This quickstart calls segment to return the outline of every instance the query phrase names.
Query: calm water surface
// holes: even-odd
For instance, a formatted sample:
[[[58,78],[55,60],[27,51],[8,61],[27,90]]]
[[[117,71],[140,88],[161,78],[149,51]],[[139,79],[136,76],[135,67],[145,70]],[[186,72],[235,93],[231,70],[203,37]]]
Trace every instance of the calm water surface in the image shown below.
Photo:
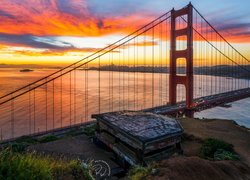
[[[231,103],[229,104],[233,105],[229,108],[220,107],[216,107],[211,109],[205,110],[196,114],[195,116],[198,118],[206,118],[213,119],[211,118],[222,119],[234,120],[238,123],[236,124],[242,125],[246,127],[250,128],[250,98],[247,98],[245,99]]]
[[[2,105],[0,109],[0,126],[1,138],[5,139],[19,136],[77,124],[91,120],[91,114],[114,111],[125,110],[138,110],[166,104],[168,101],[168,74],[155,73],[113,72],[104,71],[99,73],[98,71],[90,71],[78,70],[39,88],[18,98],[11,102]],[[55,69],[36,69],[32,72],[19,72],[20,69],[10,68],[0,68],[0,96],[21,87],[55,71]],[[236,81],[235,79],[229,78],[210,76],[195,76],[194,81],[195,97],[200,97],[223,91],[226,92],[240,87],[244,88],[249,85],[249,81],[245,80]],[[196,114],[197,117],[231,119],[242,125],[250,127],[250,103],[248,99],[232,103],[232,108],[223,108],[219,107],[201,112]],[[178,89],[178,101],[185,100],[183,87]]]

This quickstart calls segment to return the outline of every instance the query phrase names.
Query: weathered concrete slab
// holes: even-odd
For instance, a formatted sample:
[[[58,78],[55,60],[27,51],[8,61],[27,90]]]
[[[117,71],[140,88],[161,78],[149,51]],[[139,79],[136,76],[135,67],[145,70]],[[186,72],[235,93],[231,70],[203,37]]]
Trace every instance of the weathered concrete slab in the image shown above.
[[[172,118],[160,115],[150,113],[130,111],[123,111],[117,112],[105,113],[97,115],[93,115],[92,117],[97,119],[97,137],[100,141],[104,143],[114,151],[121,158],[126,160],[129,164],[133,165],[140,164],[147,164],[160,158],[168,157],[175,152],[181,152],[180,144],[181,138],[181,134],[183,133],[183,129],[177,120]]]
[[[178,122],[177,120],[168,117],[155,114],[142,112],[124,111],[125,112],[120,112],[106,113],[98,115],[96,115],[92,116],[98,119],[96,120],[107,123],[115,128],[116,128],[138,139],[143,142],[147,142],[161,138],[165,136],[166,138],[172,136],[172,135],[182,133],[183,130],[181,126]]]

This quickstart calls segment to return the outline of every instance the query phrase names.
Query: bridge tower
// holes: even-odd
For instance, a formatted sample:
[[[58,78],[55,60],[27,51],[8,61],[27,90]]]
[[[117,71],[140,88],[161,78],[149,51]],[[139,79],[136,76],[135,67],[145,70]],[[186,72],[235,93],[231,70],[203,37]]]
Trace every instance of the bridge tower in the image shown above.
[[[193,11],[192,13],[193,9],[191,2],[187,7],[184,8],[179,10],[174,10],[174,8],[171,12],[171,39],[170,44],[171,42],[170,59],[170,88],[169,92],[170,102],[172,105],[176,104],[177,94],[176,89],[177,91],[177,85],[180,84],[184,85],[186,90],[186,105],[187,109],[191,109],[192,108],[193,100]],[[185,59],[186,63],[186,74],[184,75],[177,75],[176,71],[177,69],[177,61],[180,57],[181,58]],[[188,47],[184,50],[176,50],[177,38],[181,36],[186,36],[187,46]],[[176,26],[176,20],[179,16],[180,17],[185,15],[187,15],[187,25],[185,28],[181,29],[177,29]]]

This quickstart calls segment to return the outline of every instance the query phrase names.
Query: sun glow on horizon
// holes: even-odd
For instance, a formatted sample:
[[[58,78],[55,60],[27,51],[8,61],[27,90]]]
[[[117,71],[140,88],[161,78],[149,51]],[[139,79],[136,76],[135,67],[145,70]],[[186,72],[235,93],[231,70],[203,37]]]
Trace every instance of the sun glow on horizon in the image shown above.
[[[118,36],[109,36],[102,38],[87,38],[67,37],[65,38],[61,37],[57,39],[60,40],[64,39],[64,40],[73,44],[79,48],[78,50],[72,49],[66,49],[59,51],[54,52],[49,49],[45,49],[26,47],[19,47],[7,46],[1,47],[0,54],[0,64],[32,64],[54,66],[54,65],[63,66],[76,62],[89,56],[107,46],[105,43],[107,41],[111,42],[121,38]],[[111,54],[112,56],[112,62],[115,64],[119,64],[119,58],[121,62],[126,61],[126,65],[131,65],[135,63],[135,59],[132,55],[128,56],[127,54],[136,51],[138,54],[136,58],[136,63],[141,65],[145,64],[146,65],[152,64],[152,53],[150,53],[153,48],[155,52],[153,60],[155,65],[160,65],[162,60],[165,64],[169,64],[170,53],[162,47],[169,47],[169,41],[162,41],[160,47],[157,43],[155,44],[149,41],[145,42],[138,42],[138,44],[133,44],[133,43],[122,46],[116,50],[112,51],[106,55],[101,56],[101,65],[110,64]],[[231,45],[233,45],[236,49],[240,49],[242,54],[249,58],[250,58],[250,54],[248,50],[250,44],[246,43],[235,43]],[[98,64],[98,58],[91,64]],[[194,42],[194,49],[198,42]],[[147,52],[146,57],[144,57],[145,51]],[[87,43],[84,43],[86,39],[87,39]],[[95,56],[91,56],[92,58],[97,57]],[[160,55],[159,52],[164,55]],[[104,50],[102,53],[106,52]],[[195,50],[194,55],[195,57]]]
[[[181,1],[177,1],[169,4],[166,8],[162,8],[163,4],[166,5],[166,1],[160,1],[157,3],[145,3],[144,8],[131,5],[125,1],[121,1],[114,4],[99,2],[99,5],[90,1],[85,0],[62,2],[56,0],[40,1],[34,1],[25,0],[18,2],[11,0],[3,0],[0,5],[0,64],[31,64],[54,65],[63,65],[73,63],[96,52],[120,39],[159,16],[160,12],[164,12],[174,6],[179,6],[187,2]],[[212,22],[232,45],[250,60],[250,51],[248,50],[250,46],[249,18],[241,19],[236,18],[227,11],[223,12],[219,9],[225,5],[218,4],[219,8],[213,7],[214,14],[206,9],[209,2],[191,1],[199,6]],[[164,37],[161,45],[159,42],[159,33],[153,41],[149,31],[148,33],[142,35],[147,37],[134,41],[133,39],[113,52],[116,60],[118,59],[121,49],[132,52],[134,47],[141,54],[137,56],[140,64],[144,64],[145,58],[143,56],[143,46],[147,46],[144,48],[148,53],[153,47],[157,52],[161,51],[166,54],[165,60],[169,61],[168,49],[159,49],[159,46],[169,43],[169,39]],[[107,64],[109,57],[103,56],[101,64]],[[161,57],[156,53],[154,59],[158,64]],[[151,64],[150,53],[146,59],[146,64]],[[133,64],[133,57],[125,57],[130,61],[126,64]],[[129,11],[122,7],[126,5],[131,6]],[[159,26],[155,28],[155,32],[159,31]],[[194,39],[194,46],[196,43],[197,39]],[[213,18],[218,15],[221,18]],[[231,4],[236,2],[232,1]]]

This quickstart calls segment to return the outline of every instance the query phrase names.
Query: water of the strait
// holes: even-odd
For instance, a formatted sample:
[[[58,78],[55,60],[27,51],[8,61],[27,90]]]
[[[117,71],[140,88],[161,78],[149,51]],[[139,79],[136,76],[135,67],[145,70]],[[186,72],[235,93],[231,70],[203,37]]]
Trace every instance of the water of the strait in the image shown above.
[[[138,110],[166,104],[169,98],[168,95],[168,74],[154,73],[120,72],[100,71],[91,71],[77,70],[73,72],[37,89],[19,97],[5,104],[0,106],[0,125],[1,139],[6,139],[62,127],[73,125],[91,120],[91,114],[123,110]],[[200,97],[221,92],[224,92],[236,89],[248,87],[250,81],[244,80],[238,80],[231,78],[208,76],[194,76],[194,83],[195,97]],[[47,75],[55,71],[55,69],[35,69],[31,72],[21,72],[15,68],[2,68],[0,71],[0,96],[5,94]],[[250,99],[246,99],[232,103],[232,108],[227,108],[217,107],[213,109],[207,110],[196,114],[197,117],[228,119],[234,120],[238,123],[250,128]],[[184,89],[179,87],[178,92],[178,100],[184,100],[185,96]]]

